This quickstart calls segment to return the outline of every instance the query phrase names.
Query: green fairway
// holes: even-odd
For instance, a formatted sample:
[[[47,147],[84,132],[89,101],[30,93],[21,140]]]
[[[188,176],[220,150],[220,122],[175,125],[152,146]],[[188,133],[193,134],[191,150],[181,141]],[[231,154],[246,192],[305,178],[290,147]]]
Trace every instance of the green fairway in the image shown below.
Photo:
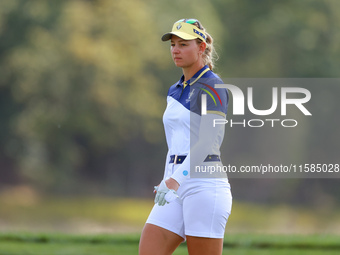
[[[87,235],[43,234],[21,233],[2,233],[0,236],[0,254],[33,254],[38,255],[42,254],[61,255],[73,255],[77,254],[88,255],[92,254],[101,255],[111,254],[123,255],[138,254],[139,234],[111,235]],[[263,254],[307,254],[311,255],[326,254],[339,254],[340,250],[340,236],[330,235],[273,235],[241,234],[229,235],[225,237],[223,254],[248,254],[252,255]],[[182,244],[174,254],[178,255],[187,254],[186,244]]]
[[[16,199],[12,196],[2,196],[0,198],[1,209],[0,214],[0,220],[4,224],[0,225],[0,255],[25,254],[63,255],[112,254],[123,255],[138,254],[138,244],[141,230],[153,204],[153,200],[129,199],[94,198],[41,198],[33,201]],[[292,208],[281,206],[269,206],[249,204],[235,202],[233,206],[233,212],[228,223],[224,243],[224,254],[248,254],[253,255],[278,254],[304,254],[308,255],[329,254],[340,254],[340,236],[338,235],[339,209],[325,214],[321,217],[314,211],[301,208]],[[328,235],[278,234],[300,230],[313,231],[318,228],[321,233],[334,233]],[[187,254],[186,244],[182,244],[174,254],[178,255]],[[274,235],[266,234],[253,234],[258,233],[278,233]],[[252,234],[239,234],[244,233],[254,233]]]
[[[0,230],[7,231],[50,232],[75,233],[109,233],[136,232],[140,233],[149,214],[154,203],[152,199],[120,198],[96,197],[38,197],[34,199],[27,197],[24,193],[17,197],[10,194],[0,194]],[[340,234],[340,220],[339,216],[340,212],[338,208],[326,211],[319,211],[297,206],[291,207],[284,205],[269,205],[245,203],[234,200],[232,212],[227,224],[226,233],[252,233],[256,232],[269,233],[299,233],[304,234],[321,233]]]

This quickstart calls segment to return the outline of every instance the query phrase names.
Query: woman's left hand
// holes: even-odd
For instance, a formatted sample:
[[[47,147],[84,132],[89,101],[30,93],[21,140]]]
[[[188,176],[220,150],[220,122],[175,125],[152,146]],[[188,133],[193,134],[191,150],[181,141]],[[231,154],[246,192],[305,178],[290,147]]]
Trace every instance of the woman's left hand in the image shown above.
[[[160,206],[162,206],[173,201],[178,198],[177,192],[179,185],[174,179],[171,178],[165,181],[163,180],[158,186],[154,187],[156,192],[155,203],[159,205]],[[169,180],[169,184],[165,183]],[[169,186],[170,184],[170,188]]]

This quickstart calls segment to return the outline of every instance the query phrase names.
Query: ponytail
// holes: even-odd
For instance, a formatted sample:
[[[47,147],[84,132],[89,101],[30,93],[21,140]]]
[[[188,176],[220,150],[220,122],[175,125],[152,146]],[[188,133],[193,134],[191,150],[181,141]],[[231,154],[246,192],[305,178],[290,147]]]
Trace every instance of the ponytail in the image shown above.
[[[218,58],[217,54],[213,45],[213,39],[210,34],[208,34],[205,30],[206,38],[206,48],[202,56],[203,58],[204,64],[209,66],[209,67],[212,71],[215,65],[214,64],[214,63],[217,58]]]
[[[210,34],[208,34],[204,27],[201,26],[202,30],[205,32],[206,36],[206,48],[202,56],[204,64],[207,65],[212,71],[215,66],[215,62],[218,58],[218,56],[213,45],[213,39]],[[203,41],[197,38],[197,42],[200,43]]]

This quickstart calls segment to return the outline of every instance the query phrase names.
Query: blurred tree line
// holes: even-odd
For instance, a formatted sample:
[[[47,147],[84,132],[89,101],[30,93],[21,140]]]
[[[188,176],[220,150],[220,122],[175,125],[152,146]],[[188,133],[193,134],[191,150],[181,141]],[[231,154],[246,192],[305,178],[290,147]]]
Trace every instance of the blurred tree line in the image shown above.
[[[169,52],[169,44],[161,42],[160,37],[172,27],[173,22],[183,17],[198,18],[214,38],[219,58],[216,71],[223,77],[244,77],[255,78],[286,77],[333,78],[338,77],[340,50],[340,2],[336,0],[302,0],[298,1],[244,0],[181,1],[121,0],[72,0],[68,1],[36,0],[2,0],[0,6],[0,184],[4,188],[10,185],[29,184],[41,192],[75,194],[104,194],[122,196],[151,196],[152,187],[159,182],[163,174],[164,159],[167,151],[161,117],[166,105],[166,94],[169,86],[179,79],[182,72],[173,65]],[[334,203],[340,199],[338,180],[288,179],[231,180],[235,198],[272,202],[279,201],[299,203],[314,196],[312,204]],[[333,117],[328,125],[316,125],[309,128],[303,142],[297,138],[293,143],[300,148],[331,146],[332,154],[329,159],[338,159],[340,136],[337,108],[333,107],[328,114]],[[229,154],[242,155],[244,147],[259,139],[250,132],[245,136],[228,136],[225,142],[230,149]],[[328,94],[324,100],[311,102],[311,107],[315,112],[320,110],[319,104],[326,104]],[[311,149],[310,157],[317,153]]]

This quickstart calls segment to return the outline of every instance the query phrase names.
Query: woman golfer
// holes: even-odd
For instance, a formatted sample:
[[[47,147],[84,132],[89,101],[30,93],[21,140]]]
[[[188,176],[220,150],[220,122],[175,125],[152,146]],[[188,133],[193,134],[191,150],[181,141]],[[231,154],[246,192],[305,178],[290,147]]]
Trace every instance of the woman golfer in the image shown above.
[[[172,254],[182,241],[187,241],[189,255],[213,255],[222,254],[224,233],[226,224],[231,211],[232,199],[229,183],[220,158],[220,148],[224,135],[224,125],[218,124],[224,121],[227,113],[228,97],[227,89],[218,88],[218,84],[223,84],[222,80],[212,71],[213,67],[212,53],[214,52],[213,41],[197,19],[181,19],[174,24],[171,32],[163,35],[162,40],[166,41],[171,40],[171,55],[176,66],[182,68],[183,74],[179,81],[170,87],[167,97],[167,106],[163,118],[168,150],[165,166],[164,178],[155,189],[156,194],[155,203],[142,232],[139,247],[139,255],[159,255]]]

